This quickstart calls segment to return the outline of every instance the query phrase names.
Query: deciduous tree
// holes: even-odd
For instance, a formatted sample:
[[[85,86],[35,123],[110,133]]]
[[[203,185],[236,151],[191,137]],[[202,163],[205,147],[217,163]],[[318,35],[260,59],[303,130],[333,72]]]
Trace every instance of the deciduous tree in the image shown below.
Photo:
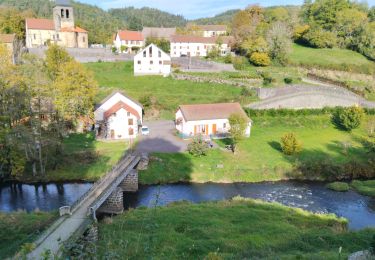
[[[241,114],[232,114],[229,118],[230,129],[229,132],[231,140],[231,146],[234,154],[237,148],[237,144],[245,138],[246,133],[246,129],[248,125],[248,118]]]

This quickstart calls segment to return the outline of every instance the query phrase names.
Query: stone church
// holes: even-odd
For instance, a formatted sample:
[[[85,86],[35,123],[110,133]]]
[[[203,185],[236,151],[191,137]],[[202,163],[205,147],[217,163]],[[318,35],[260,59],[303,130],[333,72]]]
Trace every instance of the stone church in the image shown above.
[[[30,18],[26,19],[26,48],[33,48],[47,45],[50,43],[54,43],[60,46],[70,48],[88,48],[88,32],[85,30],[75,25],[73,8],[71,5],[69,0],[56,0],[53,10],[53,19],[40,19]]]

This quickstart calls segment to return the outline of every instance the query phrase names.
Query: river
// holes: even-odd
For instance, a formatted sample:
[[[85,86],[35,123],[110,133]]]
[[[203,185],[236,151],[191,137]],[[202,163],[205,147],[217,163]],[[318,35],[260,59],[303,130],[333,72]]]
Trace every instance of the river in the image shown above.
[[[221,184],[208,183],[204,184],[178,184],[147,186],[141,186],[138,192],[133,194],[126,194],[124,203],[126,208],[130,207],[134,208],[142,206],[162,206],[174,201],[187,200],[196,203],[209,201],[229,199],[237,195],[248,198],[260,199],[271,202],[278,202],[288,206],[300,208],[319,213],[332,213],[349,219],[349,229],[359,229],[367,227],[375,227],[375,199],[361,195],[353,191],[345,192],[337,192],[327,189],[324,183],[314,182],[297,182],[289,181],[287,182],[249,183]],[[20,209],[31,211],[36,209],[43,210],[53,210],[65,205],[70,205],[92,186],[88,183],[75,183],[71,184],[58,184],[36,185],[19,184],[15,185],[7,184],[0,185],[0,211],[10,212]]]

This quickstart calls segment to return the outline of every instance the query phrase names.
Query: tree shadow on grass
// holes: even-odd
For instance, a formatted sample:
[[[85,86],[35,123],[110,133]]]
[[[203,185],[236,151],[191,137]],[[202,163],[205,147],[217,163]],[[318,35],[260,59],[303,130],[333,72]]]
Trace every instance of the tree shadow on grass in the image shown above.
[[[267,143],[271,146],[271,147],[277,151],[282,152],[282,148],[280,143],[276,141],[271,141]]]

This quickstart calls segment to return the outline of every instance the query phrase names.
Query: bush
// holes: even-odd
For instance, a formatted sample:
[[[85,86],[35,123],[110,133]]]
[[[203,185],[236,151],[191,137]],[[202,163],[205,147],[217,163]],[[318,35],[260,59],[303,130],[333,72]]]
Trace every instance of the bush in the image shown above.
[[[272,63],[271,62],[269,55],[266,53],[255,52],[251,54],[250,58],[250,62],[256,66],[268,66]]]
[[[124,52],[127,51],[128,47],[123,45],[121,45],[120,50],[122,54]]]
[[[232,62],[232,57],[231,53],[229,53],[225,56],[224,61],[224,63],[229,64],[233,63]]]
[[[327,184],[327,188],[332,190],[340,192],[344,192],[349,191],[350,187],[348,183],[342,182],[335,182]]]
[[[140,47],[133,46],[132,48],[131,46],[131,50],[134,52],[138,52],[140,49]]]
[[[117,48],[114,46],[111,48],[112,52],[112,53],[116,53],[117,52]]]
[[[242,87],[241,92],[241,96],[248,97],[249,97],[253,96],[253,92],[250,88],[246,87]]]
[[[232,60],[233,65],[236,70],[244,70],[246,66],[247,63],[247,59],[245,57],[239,56],[235,56],[237,57],[233,57]]]
[[[188,146],[187,148],[190,154],[191,154],[194,156],[200,157],[201,156],[205,156],[207,153],[209,148],[207,143],[200,137],[196,137]]]
[[[284,154],[288,155],[292,155],[298,153],[302,150],[302,145],[297,139],[294,133],[286,133],[281,139],[281,147]]]
[[[319,29],[313,29],[315,30],[311,30],[304,35],[303,38],[308,45],[315,48],[332,48],[336,46],[337,40],[337,38],[335,34],[331,32]]]
[[[286,78],[284,78],[284,82],[287,84],[292,84],[293,83],[293,79],[288,77]]]
[[[364,147],[367,151],[369,153],[374,153],[375,155],[375,137],[369,136],[371,137],[366,138],[363,142]]]
[[[265,86],[269,85],[277,80],[275,80],[275,79],[271,77],[270,73],[266,72],[263,72],[260,74],[263,79],[263,83]]]
[[[337,109],[332,118],[334,124],[335,124],[340,128],[347,131],[350,131],[354,129],[359,127],[361,122],[364,115],[364,111],[361,107],[353,106],[353,107]]]

